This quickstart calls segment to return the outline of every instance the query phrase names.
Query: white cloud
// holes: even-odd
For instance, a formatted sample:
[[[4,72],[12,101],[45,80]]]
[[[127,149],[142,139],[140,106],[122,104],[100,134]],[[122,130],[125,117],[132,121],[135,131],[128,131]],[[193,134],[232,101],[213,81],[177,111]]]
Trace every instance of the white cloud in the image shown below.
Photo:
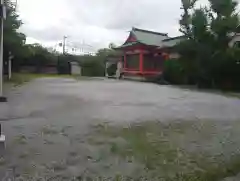
[[[65,35],[69,36],[68,41],[76,46],[80,47],[83,41],[86,44],[92,45],[95,49],[107,46],[111,41],[117,44],[124,42],[129,30],[134,26],[136,27],[169,33],[170,36],[174,36],[179,34],[178,29],[178,22],[181,12],[180,8],[181,0],[100,0],[18,0],[18,7],[20,15],[24,23],[21,30],[29,37],[45,44],[61,42],[63,36]]]

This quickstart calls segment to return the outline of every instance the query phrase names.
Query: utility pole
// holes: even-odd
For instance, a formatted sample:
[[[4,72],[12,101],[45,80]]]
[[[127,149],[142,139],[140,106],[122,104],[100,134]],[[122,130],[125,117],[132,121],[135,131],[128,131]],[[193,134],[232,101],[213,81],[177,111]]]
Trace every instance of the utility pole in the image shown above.
[[[4,31],[3,33],[4,27],[4,19],[6,19],[6,9],[5,5],[4,0],[1,0],[0,8],[1,12],[0,11],[1,24],[0,24],[1,26],[0,31],[1,29],[0,36],[1,34],[0,49],[0,102],[7,102],[7,98],[5,97],[3,97],[3,39]],[[2,152],[5,148],[5,135],[2,134],[2,126],[0,122],[0,149]]]
[[[6,8],[4,2],[4,0],[1,0],[0,11],[1,9],[0,19],[1,17],[0,22],[1,22],[0,25],[1,26],[0,31],[0,102],[7,102],[7,98],[3,96],[3,45],[4,31],[3,33],[4,29],[4,19],[6,19]]]
[[[65,54],[66,50],[66,42],[67,36],[64,36],[63,39],[63,54]]]

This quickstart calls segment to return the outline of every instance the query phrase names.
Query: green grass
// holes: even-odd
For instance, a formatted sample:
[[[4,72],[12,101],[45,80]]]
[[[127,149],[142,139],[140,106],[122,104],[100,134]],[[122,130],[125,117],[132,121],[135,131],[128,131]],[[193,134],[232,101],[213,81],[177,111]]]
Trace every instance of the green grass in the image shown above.
[[[170,85],[177,88],[191,91],[195,91],[200,92],[214,94],[221,95],[226,97],[239,98],[240,100],[240,92],[238,91],[231,91],[216,89],[209,89],[211,88],[207,89],[208,88],[204,89],[199,89],[195,86],[191,86],[179,85],[175,86],[177,85]]]
[[[14,73],[12,76],[11,80],[7,80],[6,78],[5,83],[9,83],[15,85],[13,86],[18,86],[31,81],[32,80],[40,78],[50,77],[57,78],[69,78],[78,79],[76,80],[85,79],[79,76],[67,75],[50,74],[40,74],[24,73]]]
[[[229,158],[215,152],[207,151],[204,149],[210,144],[222,145],[219,151],[225,153],[231,147],[231,143],[227,143],[223,146],[223,139],[228,133],[233,135],[240,130],[240,126],[238,122],[232,124],[234,131],[230,130],[226,133],[221,134],[221,130],[215,123],[210,121],[190,122],[184,122],[176,122],[169,124],[165,124],[157,122],[148,122],[140,124],[133,124],[126,128],[101,125],[95,128],[97,135],[96,140],[104,138],[109,146],[110,152],[112,154],[120,157],[127,162],[132,162],[144,164],[144,170],[139,174],[148,179],[162,178],[167,181],[219,181],[227,177],[237,175],[240,171],[240,155],[237,154],[233,155]],[[119,138],[123,138],[126,142],[126,144],[119,143]],[[195,145],[197,149],[191,152],[191,145]],[[235,138],[231,139],[231,136],[229,140],[234,140]],[[219,135],[219,139],[215,139]],[[239,134],[234,136],[240,136]]]
[[[227,92],[223,94],[228,97],[232,97],[239,98],[240,100],[240,93],[238,92],[233,93],[235,92]]]

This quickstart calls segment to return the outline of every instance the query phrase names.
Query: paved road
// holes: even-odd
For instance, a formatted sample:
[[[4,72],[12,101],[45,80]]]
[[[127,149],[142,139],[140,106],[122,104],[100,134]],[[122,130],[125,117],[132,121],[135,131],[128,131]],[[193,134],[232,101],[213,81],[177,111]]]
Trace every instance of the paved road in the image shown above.
[[[240,99],[230,98],[215,94],[192,91],[176,88],[169,86],[162,86],[154,84],[125,81],[105,80],[98,80],[78,81],[69,79],[47,78],[42,78],[34,81],[21,87],[15,88],[8,93],[9,98],[9,102],[5,104],[0,103],[0,119],[3,123],[4,131],[7,136],[6,164],[0,160],[0,169],[2,163],[3,167],[2,174],[6,175],[6,168],[10,168],[11,172],[17,175],[27,172],[35,172],[28,168],[37,168],[39,174],[43,173],[47,175],[47,170],[57,164],[58,171],[66,171],[70,175],[76,175],[87,172],[86,168],[91,168],[91,172],[111,173],[111,170],[106,171],[96,169],[96,162],[87,162],[97,154],[94,149],[84,142],[83,137],[88,135],[88,129],[89,125],[94,125],[100,122],[108,122],[116,124],[128,123],[136,121],[158,120],[162,121],[183,120],[191,120],[196,121],[200,119],[208,120],[231,121],[240,119]],[[125,170],[127,173],[130,169],[124,164],[118,164],[116,170]],[[65,169],[66,165],[61,166],[62,162],[72,165]],[[75,153],[77,149],[80,156],[76,159]],[[70,157],[74,155],[74,159]],[[57,163],[53,162],[57,159]]]

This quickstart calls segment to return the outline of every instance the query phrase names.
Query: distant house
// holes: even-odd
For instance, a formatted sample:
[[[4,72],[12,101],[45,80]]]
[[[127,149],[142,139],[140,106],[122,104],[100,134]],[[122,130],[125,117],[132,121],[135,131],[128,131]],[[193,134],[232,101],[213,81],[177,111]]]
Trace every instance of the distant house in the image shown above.
[[[163,72],[163,67],[164,61],[170,58],[176,58],[179,56],[175,53],[170,53],[169,49],[181,41],[184,37],[175,37],[173,38],[169,37],[167,33],[162,33],[151,31],[136,28],[132,28],[126,41],[122,46],[115,49],[122,52],[122,57],[119,57],[119,61],[124,65],[118,67],[121,67],[121,72],[125,75],[135,75],[144,77],[148,77],[148,76],[152,77],[160,76]]]

